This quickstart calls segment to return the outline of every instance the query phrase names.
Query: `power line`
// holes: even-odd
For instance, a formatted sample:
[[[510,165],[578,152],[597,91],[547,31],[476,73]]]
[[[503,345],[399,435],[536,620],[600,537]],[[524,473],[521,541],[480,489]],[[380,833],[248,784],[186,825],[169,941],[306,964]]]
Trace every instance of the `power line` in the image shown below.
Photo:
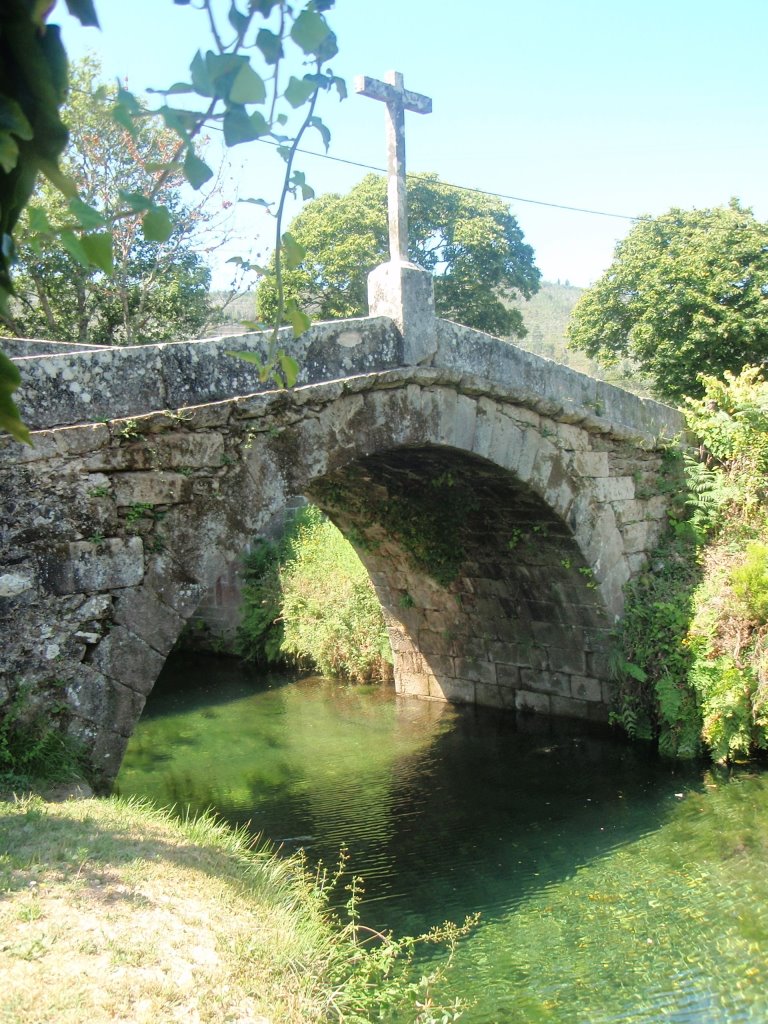
[[[535,205],[567,211],[631,221],[636,221],[639,217],[557,203],[527,198],[464,186],[442,181],[435,183],[440,186],[466,192],[491,196],[516,202]],[[304,149],[298,148],[296,152],[313,157],[386,174],[386,169],[378,166]],[[275,147],[281,144],[265,139],[254,140]],[[424,178],[425,174],[413,173],[408,173],[406,177],[415,179]]]

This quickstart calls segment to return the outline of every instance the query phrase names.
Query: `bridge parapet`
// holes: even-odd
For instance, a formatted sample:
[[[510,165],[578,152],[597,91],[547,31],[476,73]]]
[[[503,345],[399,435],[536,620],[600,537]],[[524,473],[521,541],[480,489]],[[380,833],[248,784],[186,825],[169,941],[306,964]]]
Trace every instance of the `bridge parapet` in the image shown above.
[[[235,349],[265,355],[269,336],[261,332],[238,336],[177,343],[68,351],[14,357],[24,380],[17,394],[23,417],[34,430],[109,419],[134,417],[152,412],[178,409],[273,390],[275,386],[259,382],[255,366],[226,354]],[[439,318],[436,322],[436,345],[420,364],[465,381],[475,379],[482,391],[495,391],[563,422],[592,422],[595,431],[649,443],[671,439],[685,431],[684,418],[677,410],[638,396],[483,333]],[[395,321],[385,315],[316,324],[299,339],[292,339],[289,328],[281,332],[280,342],[300,363],[298,387],[414,365],[404,349],[402,333]]]

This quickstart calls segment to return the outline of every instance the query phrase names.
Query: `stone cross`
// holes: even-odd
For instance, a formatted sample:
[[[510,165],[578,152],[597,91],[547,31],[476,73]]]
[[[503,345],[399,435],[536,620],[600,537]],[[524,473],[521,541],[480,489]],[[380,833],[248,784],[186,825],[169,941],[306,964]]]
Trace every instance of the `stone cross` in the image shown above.
[[[405,90],[403,76],[400,72],[388,71],[382,81],[359,75],[353,84],[358,94],[384,102],[386,106],[388,165],[388,205],[390,256],[392,262],[408,262],[408,241],[405,154],[405,110],[426,114],[432,112],[432,100],[426,96]]]

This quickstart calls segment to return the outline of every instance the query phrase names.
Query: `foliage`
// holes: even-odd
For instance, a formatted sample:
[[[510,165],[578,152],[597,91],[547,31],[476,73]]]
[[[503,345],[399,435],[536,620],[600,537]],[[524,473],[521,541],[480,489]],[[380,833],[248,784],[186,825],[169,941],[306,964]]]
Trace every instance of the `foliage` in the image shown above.
[[[359,923],[354,892],[347,921],[331,911],[331,895],[337,875],[311,871],[299,856],[287,858],[255,840],[246,828],[232,829],[208,812],[199,817],[155,809],[145,801],[110,799],[45,803],[37,796],[3,804],[3,855],[0,859],[0,886],[4,897],[0,915],[0,942],[7,957],[26,968],[4,972],[3,1001],[13,1005],[17,1020],[115,1020],[128,1017],[164,1024],[190,1017],[204,1024],[228,1020],[272,1020],[287,1024],[360,1024],[391,1019],[396,1012],[418,1024],[443,1024],[461,1017],[461,1004],[442,1005],[438,993],[458,941],[475,924],[446,925],[424,936],[398,938],[369,931]],[[446,947],[449,962],[418,981],[413,976],[413,953],[426,944]],[[203,970],[168,973],[168,963],[189,964],[190,951],[206,963]],[[77,969],[77,985],[61,981]]]
[[[246,559],[243,596],[243,617],[237,640],[237,654],[262,665],[281,663],[287,658],[305,666],[313,666],[325,675],[340,676],[357,681],[389,675],[389,642],[380,606],[366,572],[354,550],[332,523],[315,506],[306,506],[291,517],[279,541],[258,539]]]
[[[389,641],[379,602],[367,573],[352,547],[333,524],[315,506],[308,506],[303,513],[293,545],[292,556],[281,569],[282,611],[284,637],[280,649],[300,664],[314,664],[322,674],[362,681],[388,675],[388,664],[391,660]]]
[[[281,649],[284,637],[283,622],[283,599],[281,581],[281,568],[292,555],[297,532],[301,519],[300,515],[288,518],[284,531],[279,539],[274,541],[266,538],[256,538],[250,551],[245,558],[243,568],[242,617],[236,640],[236,652],[242,657],[259,665],[272,665],[281,663],[284,659]]]
[[[760,364],[768,355],[768,303],[765,296],[768,277],[768,226],[756,220],[751,212],[734,200],[726,207],[689,211],[674,209],[658,218],[643,217],[617,246],[613,264],[577,304],[569,330],[572,346],[609,364],[628,356],[651,378],[658,396],[677,402],[685,396],[700,397],[704,389],[699,373],[721,376],[726,370],[737,373],[747,364]]]
[[[31,781],[53,783],[75,780],[82,777],[85,763],[81,749],[59,728],[52,725],[50,715],[34,708],[30,703],[28,686],[20,685],[5,706],[0,709],[0,786],[4,789],[29,785]],[[51,695],[48,711],[64,707],[63,703],[56,703],[54,691]]]
[[[533,264],[533,250],[526,244],[516,219],[499,199],[458,190],[441,182],[435,174],[411,176],[408,187],[409,257],[416,264],[434,273],[437,314],[494,334],[520,337],[526,334],[520,310],[506,306],[500,299],[502,293],[528,298],[538,290],[540,274]],[[306,252],[301,264],[285,274],[285,292],[321,319],[367,315],[367,275],[377,265],[388,260],[387,189],[385,178],[369,174],[346,195],[328,194],[313,200],[291,223],[290,233]],[[258,314],[269,321],[275,316],[277,292],[273,264],[258,291]]]
[[[694,694],[689,682],[692,655],[686,639],[693,614],[693,592],[700,575],[697,563],[694,535],[683,526],[670,533],[652,557],[648,569],[631,584],[627,591],[625,613],[618,630],[618,644],[614,667],[617,685],[616,706],[611,718],[623,727],[630,737],[644,739],[658,738],[661,752],[680,757],[693,757],[699,752],[701,724]]]
[[[324,17],[335,0],[308,0],[300,10],[283,0],[259,0],[242,7],[232,0],[222,25],[220,8],[210,0],[201,0],[208,17],[212,49],[197,52],[190,64],[190,80],[156,91],[166,99],[154,113],[179,139],[148,193],[131,192],[124,194],[124,208],[113,215],[113,222],[140,213],[145,241],[164,242],[172,232],[171,212],[157,198],[166,181],[180,171],[195,190],[213,177],[213,170],[194,152],[195,141],[206,124],[214,123],[222,128],[225,144],[230,147],[261,138],[273,138],[286,169],[275,213],[275,267],[278,286],[278,312],[265,363],[259,366],[260,375],[266,380],[279,362],[285,377],[294,375],[294,361],[279,350],[277,329],[285,308],[282,290],[283,247],[289,270],[298,258],[298,249],[281,230],[286,197],[307,187],[304,174],[293,169],[299,142],[308,130],[318,131],[327,147],[331,135],[315,111],[319,92],[335,89],[343,99],[346,85],[325,66],[338,52],[335,36]],[[59,112],[67,93],[67,64],[58,26],[46,23],[54,4],[35,0],[6,0],[0,11],[0,307],[4,309],[13,290],[11,279],[15,232],[41,171],[68,201],[65,221],[43,226],[42,235],[57,233],[78,262],[108,272],[111,264],[111,226],[98,211],[78,197],[76,184],[57,166],[68,136]],[[10,395],[19,384],[8,359],[0,359],[0,424],[20,440],[29,440]],[[148,115],[131,92],[120,87],[112,116],[134,136]],[[98,25],[93,0],[67,0],[68,9],[84,24]],[[299,64],[298,76],[284,74],[290,54]],[[306,319],[296,308],[291,315],[297,330],[305,327]],[[169,97],[187,95],[184,109],[170,105]],[[252,55],[265,65],[261,75],[253,66]],[[261,198],[248,199],[269,208],[272,204]],[[175,0],[181,6],[189,6],[188,0]],[[289,127],[295,114],[298,126]]]
[[[690,459],[687,466],[689,523],[679,523],[652,561],[652,572],[644,575],[629,589],[625,618],[619,630],[620,652],[617,658],[619,701],[615,716],[632,735],[658,735],[661,750],[678,754],[695,752],[694,732],[700,732],[701,739],[716,761],[729,761],[768,747],[768,517],[766,507],[768,464],[768,386],[757,368],[746,368],[738,377],[727,372],[722,380],[702,375],[703,398],[686,402],[689,424],[702,441],[698,462]]]
[[[185,181],[180,168],[166,177],[155,196],[169,211],[173,231],[165,241],[148,241],[143,235],[140,212],[114,220],[108,266],[84,265],[70,237],[45,232],[45,225],[65,220],[68,211],[62,195],[45,180],[40,181],[21,223],[23,231],[38,225],[30,245],[23,237],[18,246],[13,279],[16,297],[1,318],[15,335],[84,343],[125,344],[189,337],[199,333],[211,315],[208,293],[210,272],[193,246],[194,234],[211,222],[205,201],[192,208],[181,203],[179,190]],[[71,69],[69,94],[61,112],[69,127],[69,144],[61,160],[62,171],[77,185],[79,198],[110,224],[124,203],[124,194],[150,194],[178,143],[174,132],[149,120],[140,121],[133,135],[111,117],[118,89],[98,83],[99,65],[88,58]]]

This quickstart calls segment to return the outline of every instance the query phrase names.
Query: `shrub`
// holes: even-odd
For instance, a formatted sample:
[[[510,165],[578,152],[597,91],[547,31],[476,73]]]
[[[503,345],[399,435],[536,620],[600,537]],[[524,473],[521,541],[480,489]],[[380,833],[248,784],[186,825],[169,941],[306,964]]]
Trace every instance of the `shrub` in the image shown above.
[[[280,648],[299,664],[315,666],[321,673],[360,681],[387,676],[391,657],[388,636],[379,602],[366,571],[353,549],[340,532],[316,507],[307,506],[293,544],[293,556],[281,569],[283,641]]]
[[[237,650],[241,656],[260,664],[277,664],[287,659],[303,667],[314,668],[323,674],[348,678],[355,681],[389,677],[391,656],[388,636],[379,602],[366,571],[351,545],[317,507],[309,505],[299,510],[289,522],[280,541],[259,540],[246,558],[242,624],[238,633]]]

